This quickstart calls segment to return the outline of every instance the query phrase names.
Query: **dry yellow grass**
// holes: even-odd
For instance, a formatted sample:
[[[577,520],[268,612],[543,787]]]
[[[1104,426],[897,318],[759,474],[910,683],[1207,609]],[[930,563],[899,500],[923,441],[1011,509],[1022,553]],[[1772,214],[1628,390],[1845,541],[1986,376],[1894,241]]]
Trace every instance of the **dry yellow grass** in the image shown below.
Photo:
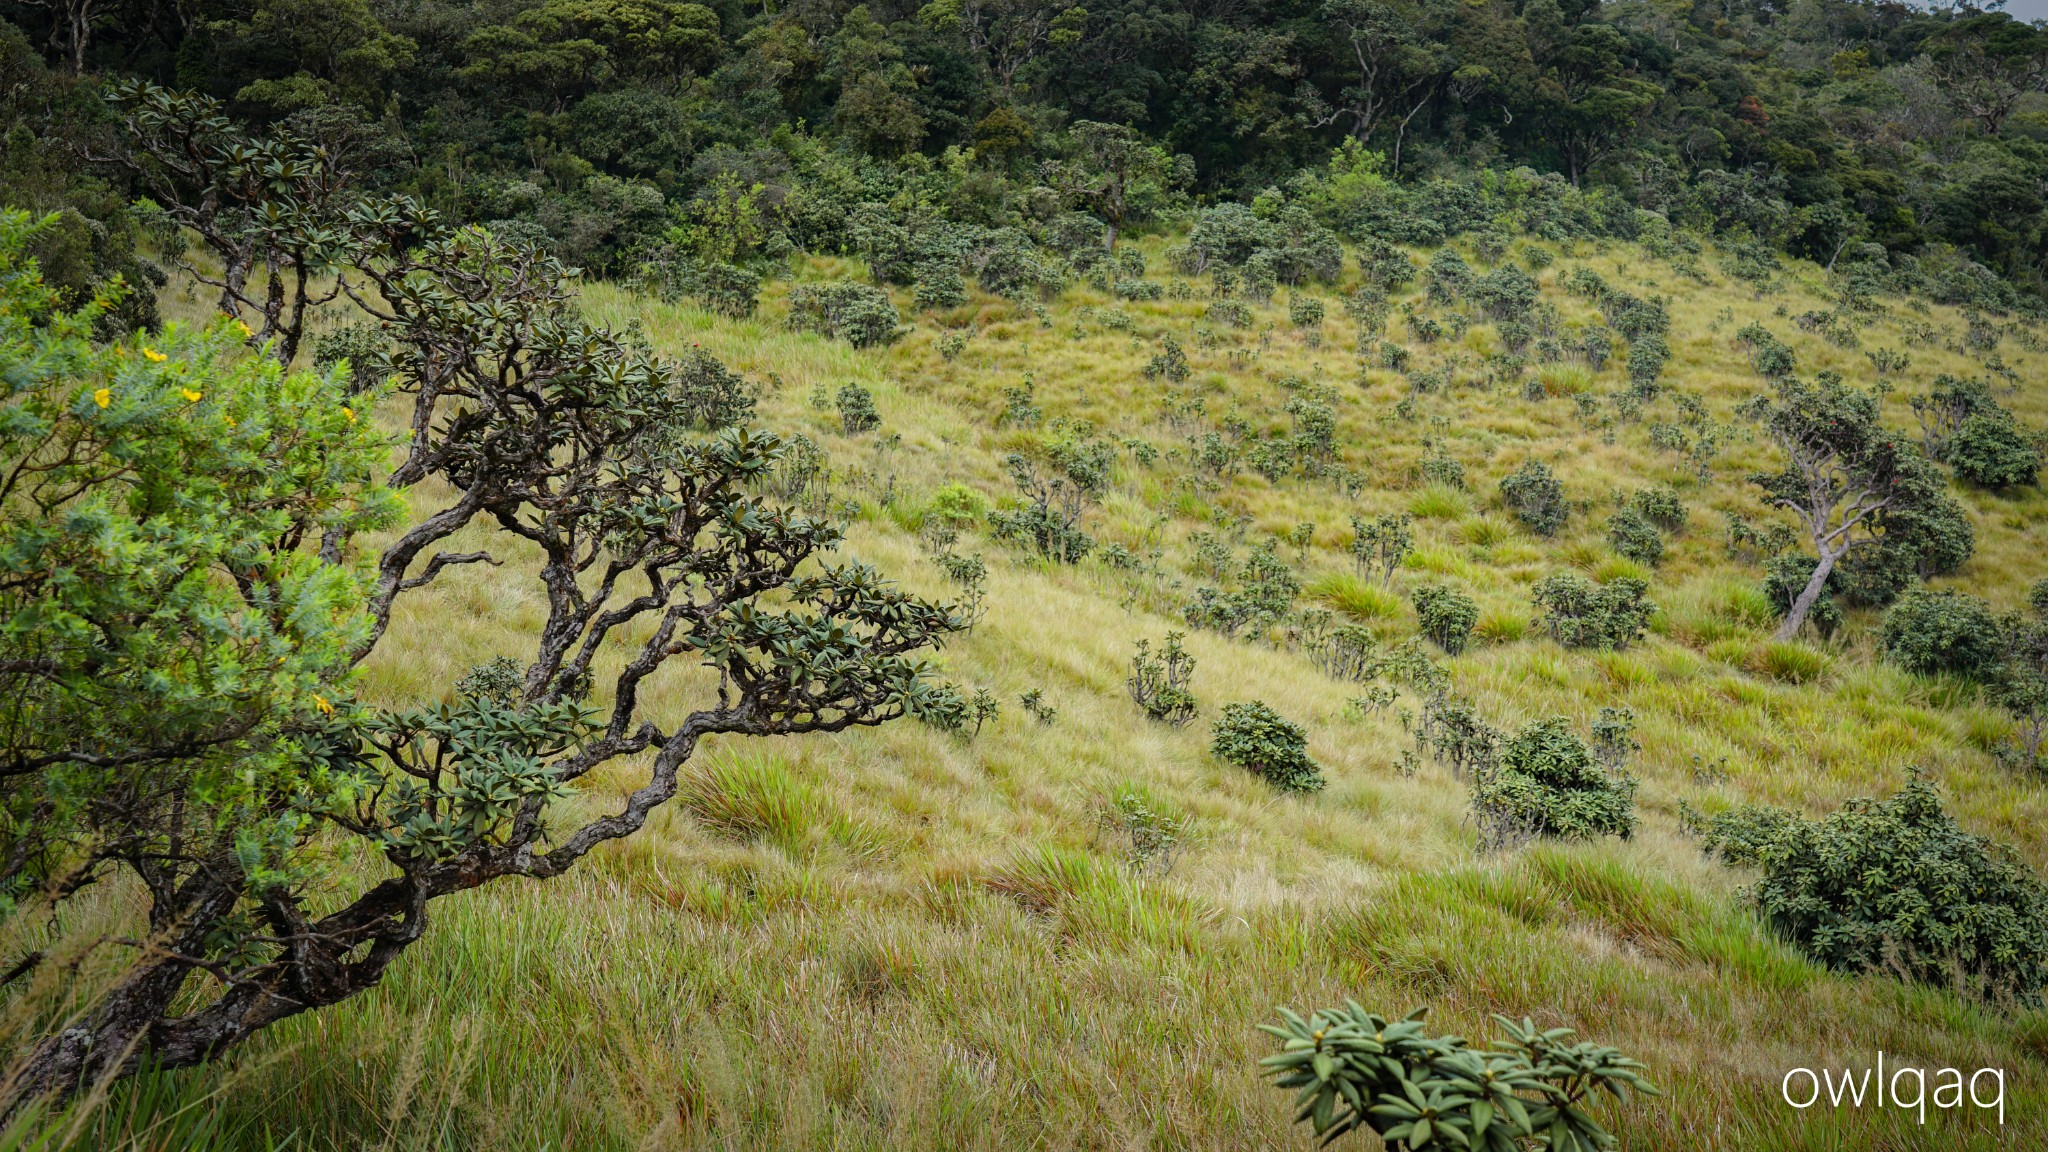
[[[1769,800],[1817,812],[1897,785],[1910,765],[1934,774],[1963,822],[2048,867],[2048,792],[1993,763],[1997,717],[1955,692],[1877,663],[1860,616],[1825,650],[1768,652],[1753,572],[1727,559],[1720,514],[1757,514],[1741,477],[1771,459],[1759,440],[1731,442],[1705,485],[1634,425],[1584,428],[1570,399],[1473,388],[1490,327],[1415,352],[1419,368],[1462,357],[1458,386],[1400,418],[1401,378],[1357,367],[1351,327],[1334,305],[1314,348],[1269,305],[1252,333],[1219,327],[1205,348],[1201,300],[1119,301],[1075,285],[1044,314],[980,295],[874,353],[782,331],[779,284],[754,320],[734,323],[597,284],[586,307],[671,349],[698,343],[764,383],[763,422],[818,439],[839,466],[894,472],[893,503],[867,489],[847,549],[935,595],[949,587],[913,534],[926,494],[949,482],[1007,495],[1000,462],[1027,434],[994,427],[1003,389],[1030,375],[1045,412],[1171,446],[1145,365],[1161,333],[1181,338],[1212,421],[1234,407],[1255,426],[1283,427],[1288,376],[1336,391],[1344,459],[1367,480],[1362,493],[1241,473],[1211,493],[1177,487],[1180,465],[1131,466],[1087,526],[1101,540],[1165,556],[1159,578],[1045,565],[971,537],[991,563],[989,618],[943,653],[948,675],[998,694],[1004,714],[973,742],[906,723],[839,736],[708,746],[691,791],[641,834],[553,884],[507,884],[436,905],[437,927],[370,996],[275,1029],[225,1068],[183,1075],[176,1093],[213,1096],[231,1147],[361,1148],[1310,1148],[1314,1142],[1255,1071],[1271,1006],[1357,1000],[1395,1012],[1429,1002],[1441,1027],[1485,1036],[1492,1011],[1569,1025],[1646,1060],[1664,1098],[1606,1112],[1630,1149],[2029,1147],[2048,1139],[2048,1015],[1992,1012],[1938,991],[1820,971],[1763,931],[1739,900],[1742,877],[1706,860],[1678,828],[1677,805]],[[1206,723],[1175,731],[1145,722],[1122,689],[1134,641],[1181,627],[1170,611],[1191,586],[1189,535],[1248,516],[1247,539],[1317,524],[1301,573],[1341,604],[1348,517],[1406,510],[1434,500],[1397,591],[1430,576],[1464,585],[1490,621],[1454,673],[1496,725],[1623,704],[1640,717],[1643,828],[1632,841],[1476,855],[1461,785],[1437,766],[1401,776],[1402,722],[1346,711],[1356,689],[1321,676],[1299,654],[1197,632],[1188,639],[1204,710],[1256,697],[1306,726],[1331,787],[1310,799],[1283,797],[1206,755]],[[1568,321],[1594,314],[1555,283],[1582,264],[1624,290],[1673,294],[1669,386],[1700,396],[1721,422],[1762,386],[1731,342],[1736,329],[1758,320],[1797,349],[1801,369],[1871,379],[1864,356],[1797,330],[1787,316],[1826,306],[1814,266],[1794,265],[1785,292],[1760,299],[1710,272],[1704,286],[1624,245],[1582,246],[1540,277]],[[1676,485],[1692,517],[1651,580],[1662,610],[1646,643],[1621,654],[1566,653],[1530,628],[1529,584],[1561,566],[1617,572],[1602,529],[1613,496],[1655,483]],[[471,664],[520,649],[542,607],[511,567],[457,569],[409,601],[367,674],[366,694],[393,705],[436,696]],[[1794,1112],[1776,1094],[1791,1066],[1866,1062],[1881,1048],[1894,1060],[2008,1069],[2005,1128],[1967,1110],[1915,1126],[1891,1111]],[[1978,529],[1977,555],[1952,582],[2013,608],[2047,571],[2048,496],[1962,493]],[[1164,876],[1129,869],[1095,823],[1102,803],[1132,789],[1186,824],[1186,850]],[[1550,462],[1579,508],[1556,539],[1530,537],[1498,506],[1497,480],[1530,457]],[[1960,335],[1961,318],[1892,301],[1860,341],[1910,351],[1902,392],[1977,364],[1905,331],[1921,321]],[[873,388],[893,450],[844,435],[807,397],[853,380]],[[2043,357],[2008,340],[1999,351],[2026,384],[2005,401],[2032,427],[2048,426]],[[1431,434],[1465,464],[1468,493],[1426,493],[1411,475]],[[676,673],[651,698],[656,712],[684,709],[703,683]],[[1413,624],[1353,587],[1352,596],[1390,637]],[[1036,725],[1014,703],[1033,688],[1060,710],[1055,726]],[[623,767],[583,801],[601,807],[631,780]],[[819,260],[801,278],[859,275],[855,265]],[[953,360],[937,344],[947,328],[971,336]],[[1600,393],[1623,386],[1619,360],[1591,382]],[[1701,782],[1694,769],[1726,758],[1726,783]],[[1110,308],[1131,316],[1134,332],[1098,322]]]

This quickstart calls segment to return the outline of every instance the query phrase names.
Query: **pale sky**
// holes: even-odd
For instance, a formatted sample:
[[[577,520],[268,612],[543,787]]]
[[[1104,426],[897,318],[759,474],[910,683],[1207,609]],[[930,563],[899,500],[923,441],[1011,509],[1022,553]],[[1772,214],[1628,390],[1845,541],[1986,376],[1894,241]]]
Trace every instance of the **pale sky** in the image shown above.
[[[2030,21],[2048,19],[2048,0],[2009,0],[2003,10],[2016,19]]]

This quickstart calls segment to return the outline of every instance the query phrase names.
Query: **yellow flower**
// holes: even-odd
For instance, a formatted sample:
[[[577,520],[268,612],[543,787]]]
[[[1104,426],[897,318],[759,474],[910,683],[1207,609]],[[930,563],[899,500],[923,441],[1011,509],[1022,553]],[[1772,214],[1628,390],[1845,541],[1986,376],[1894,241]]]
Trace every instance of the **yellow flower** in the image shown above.
[[[241,334],[245,339],[253,337],[253,332],[249,326],[243,321],[238,318],[235,323]]]
[[[167,359],[166,355],[150,347],[144,346],[142,350],[143,355],[152,362],[161,362]]]
[[[323,696],[317,694],[313,697],[316,707],[324,714],[332,714],[334,710],[333,705]]]
[[[109,407],[111,400],[111,389],[102,387],[93,393],[93,399],[97,406],[103,409]]]
[[[341,410],[346,419],[352,423],[355,421],[356,417],[352,408],[344,405]]]
[[[225,419],[227,427],[232,428],[236,427],[236,422],[231,416]]]
[[[198,403],[203,397],[203,393],[190,389],[181,389],[181,394],[188,403]]]

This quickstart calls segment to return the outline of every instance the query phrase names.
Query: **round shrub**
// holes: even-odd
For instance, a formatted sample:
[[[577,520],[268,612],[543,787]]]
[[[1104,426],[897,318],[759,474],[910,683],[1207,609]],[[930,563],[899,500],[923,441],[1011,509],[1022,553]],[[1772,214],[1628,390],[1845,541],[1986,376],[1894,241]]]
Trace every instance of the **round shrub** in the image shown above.
[[[1670,533],[1679,533],[1683,528],[1688,517],[1681,498],[1675,490],[1667,487],[1658,487],[1639,491],[1630,498],[1629,507],[1660,529]]]
[[[1958,478],[1984,487],[2001,488],[2033,483],[2042,465],[2043,455],[2040,446],[2014,421],[2002,413],[1979,413],[1965,420],[1950,439],[1945,449],[1946,457]]]
[[[1934,786],[1917,778],[1887,799],[1857,799],[1818,821],[1768,807],[1740,808],[1713,818],[1706,826],[1706,846],[1733,863],[1756,865],[1763,873],[1750,895],[1771,927],[1823,964],[1848,971],[1889,970],[1994,1000],[2040,1003],[2040,990],[2048,981],[2048,890],[2008,847],[1962,830],[1944,810]]]
[[[1665,548],[1664,536],[1649,519],[1634,507],[1625,507],[1610,518],[1608,525],[1608,539],[1615,552],[1622,556],[1646,565],[1655,565],[1661,562]]]
[[[390,343],[379,324],[365,322],[341,327],[323,334],[315,341],[312,358],[315,367],[324,372],[336,370],[345,362],[348,366],[348,374],[342,383],[350,395],[360,394],[381,383],[390,370]]]
[[[1543,611],[1542,627],[1564,646],[1574,648],[1623,649],[1641,637],[1657,606],[1646,598],[1648,584],[1636,577],[1618,577],[1600,586],[1574,572],[1560,572],[1540,580],[1532,590],[1532,600]]]
[[[1441,585],[1430,584],[1418,587],[1412,595],[1420,632],[1449,655],[1458,655],[1464,650],[1479,616],[1478,607],[1473,600],[1461,593]]]
[[[1939,590],[1917,587],[1907,592],[1886,613],[1882,629],[1882,644],[1887,657],[1908,670],[1923,674],[1949,673],[1978,678],[1992,669],[2001,659],[2003,649],[2000,623],[1984,600],[1952,590]]]
[[[1532,460],[1524,463],[1501,482],[1499,492],[1504,503],[1520,522],[1539,535],[1550,536],[1563,526],[1567,519],[1568,511],[1561,485],[1549,468],[1539,461]]]
[[[1290,297],[1289,306],[1290,321],[1295,327],[1308,328],[1322,323],[1326,315],[1326,309],[1322,300],[1316,297],[1302,294],[1297,292]]]
[[[1567,719],[1556,717],[1533,722],[1516,733],[1501,750],[1497,769],[1474,780],[1473,803],[1497,823],[1504,818],[1539,834],[1566,839],[1587,839],[1607,835],[1630,837],[1635,821],[1633,806],[1636,782],[1628,775],[1607,773]]]
[[[882,421],[869,390],[861,384],[850,382],[841,387],[836,397],[836,404],[841,420],[843,432],[847,435],[854,435],[873,430],[880,427]]]
[[[1225,704],[1213,731],[1211,751],[1219,759],[1248,770],[1282,791],[1311,792],[1319,790],[1326,784],[1319,768],[1306,752],[1306,736],[1301,727],[1285,719],[1262,701]]]

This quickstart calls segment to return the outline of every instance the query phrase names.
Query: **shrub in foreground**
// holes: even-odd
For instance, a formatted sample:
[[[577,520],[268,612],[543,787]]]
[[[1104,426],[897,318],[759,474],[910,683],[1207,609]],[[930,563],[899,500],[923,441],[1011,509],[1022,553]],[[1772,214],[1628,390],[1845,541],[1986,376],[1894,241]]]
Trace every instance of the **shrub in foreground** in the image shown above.
[[[1248,770],[1282,791],[1312,792],[1320,790],[1326,783],[1316,763],[1307,754],[1305,733],[1301,727],[1285,719],[1261,701],[1226,704],[1214,728],[1211,750],[1219,759]]]
[[[1423,1031],[1424,1008],[1392,1022],[1349,1001],[1345,1007],[1322,1010],[1305,1019],[1287,1008],[1279,1009],[1282,1024],[1259,1027],[1280,1039],[1283,1051],[1260,1062],[1277,1087],[1297,1091],[1295,1122],[1309,1121],[1325,1145],[1361,1127],[1376,1133],[1389,1149],[1473,1149],[1496,1152],[1538,1147],[1559,1152],[1615,1148],[1618,1142],[1582,1107],[1599,1091],[1622,1100],[1630,1090],[1647,1095],[1661,1094],[1642,1074],[1642,1065],[1612,1048],[1585,1042],[1571,1044],[1571,1028],[1537,1029],[1532,1022],[1493,1017],[1505,1035],[1489,1049],[1476,1049],[1458,1035],[1430,1036]]]
[[[1961,829],[1944,809],[1932,784],[1916,778],[1888,799],[1855,799],[1817,821],[1767,806],[1736,809],[1705,822],[1706,848],[1733,863],[1757,866],[1762,874],[1751,895],[1767,923],[1821,963],[1850,972],[1880,969],[1983,996],[2037,1003],[2048,978],[2048,889],[2010,848]]]

